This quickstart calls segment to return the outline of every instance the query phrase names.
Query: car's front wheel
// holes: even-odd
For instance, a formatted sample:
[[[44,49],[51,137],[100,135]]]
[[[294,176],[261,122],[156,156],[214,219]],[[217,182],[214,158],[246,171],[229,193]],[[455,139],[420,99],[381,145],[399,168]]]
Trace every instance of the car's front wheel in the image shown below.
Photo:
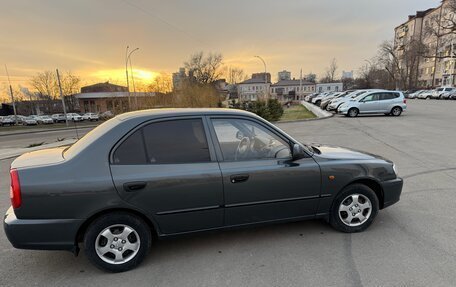
[[[359,110],[356,108],[353,108],[349,109],[349,110],[347,114],[350,117],[357,117],[359,113]]]
[[[367,186],[362,184],[353,184],[346,187],[343,191],[338,194],[333,203],[330,216],[330,224],[337,230],[348,233],[359,232],[363,231],[369,227],[375,218],[379,209],[379,201],[374,191]]]
[[[127,271],[134,268],[141,263],[147,254],[150,248],[152,238],[150,229],[146,222],[139,217],[123,212],[117,212],[104,215],[93,221],[89,226],[85,234],[84,241],[85,252],[90,261],[100,269],[111,272],[120,272]]]

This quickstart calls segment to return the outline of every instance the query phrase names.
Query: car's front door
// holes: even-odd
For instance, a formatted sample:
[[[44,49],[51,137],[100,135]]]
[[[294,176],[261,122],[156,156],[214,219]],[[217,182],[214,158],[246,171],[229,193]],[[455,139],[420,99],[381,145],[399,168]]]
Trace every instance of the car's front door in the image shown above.
[[[190,117],[161,120],[149,123],[132,131],[129,135],[116,146],[111,157],[111,170],[114,183],[121,197],[132,205],[150,214],[157,222],[162,233],[169,234],[222,227],[223,223],[223,188],[221,174],[214,152],[213,145],[209,143],[207,126],[201,117]]]
[[[314,216],[319,202],[321,177],[319,166],[311,156],[295,161],[291,161],[290,144],[285,137],[271,127],[259,121],[248,119],[211,117],[209,122],[211,123],[212,133],[220,163],[223,178],[225,207],[225,225],[229,226],[294,218],[301,218]]]
[[[359,109],[360,113],[375,113],[379,111],[379,100],[380,94],[378,93],[373,93],[366,96],[361,100],[360,99]]]

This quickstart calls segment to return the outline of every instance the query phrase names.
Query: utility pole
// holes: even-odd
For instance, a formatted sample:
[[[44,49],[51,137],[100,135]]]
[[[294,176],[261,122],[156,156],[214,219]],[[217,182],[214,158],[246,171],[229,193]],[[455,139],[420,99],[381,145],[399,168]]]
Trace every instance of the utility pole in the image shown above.
[[[302,92],[302,69],[301,67],[300,74],[300,89],[299,87],[300,92],[298,98],[300,100],[301,100]]]
[[[9,84],[10,95],[11,97],[13,108],[13,110],[15,118],[15,123],[17,126],[18,122],[16,108],[14,99],[12,87],[8,71],[7,66],[5,63],[5,68]]]
[[[61,99],[63,108],[64,116],[65,116],[66,126],[68,126],[68,120],[67,116],[65,103],[63,94],[61,84],[60,77],[58,69],[56,69],[56,71],[58,82],[60,94]]]

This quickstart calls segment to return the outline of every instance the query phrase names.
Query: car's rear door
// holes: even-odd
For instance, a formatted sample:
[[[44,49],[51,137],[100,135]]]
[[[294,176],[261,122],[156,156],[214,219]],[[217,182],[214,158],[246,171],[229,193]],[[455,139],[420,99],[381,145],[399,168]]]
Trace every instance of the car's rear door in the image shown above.
[[[314,216],[319,202],[321,178],[319,166],[311,156],[295,161],[291,161],[289,142],[282,136],[256,120],[230,117],[210,117],[212,135],[220,162],[223,179],[225,203],[225,225],[229,226],[271,221],[284,219],[309,217]]]
[[[169,234],[216,228],[223,225],[223,188],[221,174],[208,133],[207,125],[200,116],[159,120],[148,123],[132,131],[115,147],[111,157],[111,170],[114,183],[121,197],[130,204],[151,215],[156,220],[162,233]]]

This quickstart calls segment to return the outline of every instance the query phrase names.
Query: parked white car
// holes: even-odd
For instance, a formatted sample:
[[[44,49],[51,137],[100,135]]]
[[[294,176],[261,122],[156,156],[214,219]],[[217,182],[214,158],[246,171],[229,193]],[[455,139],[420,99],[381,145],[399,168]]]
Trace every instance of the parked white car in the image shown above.
[[[409,100],[410,99],[414,99],[418,98],[418,94],[419,95],[422,93],[426,92],[426,90],[419,90],[415,92],[408,95]]]
[[[356,90],[342,97],[331,100],[327,108],[328,111],[337,111],[338,107],[340,106],[347,101],[348,101],[359,96],[368,91],[369,90]]]
[[[417,96],[418,99],[431,99],[434,91],[432,90],[426,90],[424,91]]]
[[[98,121],[99,119],[99,118],[98,114],[94,113],[87,113],[83,115],[82,118],[84,120],[94,121]]]
[[[330,92],[326,92],[324,93],[323,93],[313,98],[312,98],[311,102],[316,105],[319,106],[323,99],[324,99],[334,93]]]
[[[7,117],[3,117],[0,121],[0,125],[2,126],[6,126],[5,125],[11,126],[15,124],[15,121],[14,116],[5,116]]]
[[[53,124],[54,122],[54,121],[50,116],[46,115],[43,115],[38,117],[37,122],[40,124]]]
[[[386,115],[400,116],[407,107],[405,98],[402,92],[395,91],[381,90],[371,91],[367,93],[361,95],[356,98],[349,101],[340,106],[337,113],[351,117],[355,117],[359,114],[366,114],[383,113]]]
[[[22,124],[27,126],[32,125],[37,125],[38,123],[36,119],[34,117],[30,116],[29,117],[25,117],[22,121]]]
[[[82,116],[76,113],[67,113],[67,119],[75,122],[80,121],[84,120],[83,119]]]
[[[53,120],[55,123],[66,122],[66,119],[64,114],[54,114],[51,116]]]

